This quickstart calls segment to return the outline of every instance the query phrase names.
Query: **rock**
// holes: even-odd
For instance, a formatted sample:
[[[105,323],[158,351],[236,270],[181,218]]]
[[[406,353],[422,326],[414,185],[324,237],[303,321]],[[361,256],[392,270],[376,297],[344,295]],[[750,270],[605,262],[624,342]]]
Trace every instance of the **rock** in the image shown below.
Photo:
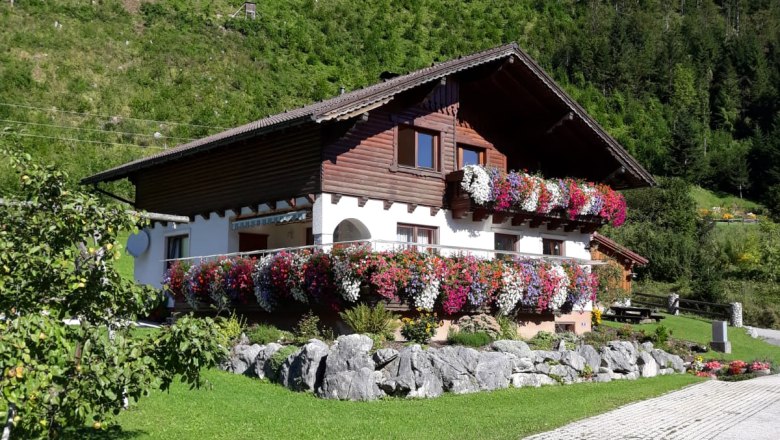
[[[536,364],[533,371],[540,374],[545,374],[545,375],[549,373],[551,368],[551,365],[547,363],[538,363],[540,364]]]
[[[527,357],[520,358],[510,353],[505,354],[508,358],[512,367],[512,373],[516,373],[533,372],[534,368],[534,364],[532,360]]]
[[[222,369],[237,374],[256,375],[254,370],[252,367],[258,355],[264,348],[263,346],[256,344],[252,345],[240,344],[233,347],[227,360],[222,365]]]
[[[759,336],[757,331],[755,328],[748,326],[746,326],[744,327],[748,335],[753,338],[758,338]]]
[[[601,357],[596,349],[590,345],[583,345],[578,347],[576,351],[584,358],[586,363],[591,367],[592,371],[596,372],[599,368],[601,364]]]
[[[429,349],[428,352],[431,363],[442,381],[443,388],[448,391],[458,394],[463,394],[479,391],[479,384],[474,374],[476,370],[479,359],[479,352],[473,349],[464,347],[448,347],[440,349]]]
[[[599,373],[594,376],[593,381],[596,382],[603,383],[607,382],[611,382],[612,378],[610,373]]]
[[[376,368],[380,369],[384,367],[391,362],[397,359],[399,353],[397,350],[390,348],[383,348],[374,353],[373,358]]]
[[[643,351],[638,354],[637,365],[639,368],[639,374],[643,377],[654,377],[658,375],[659,371],[658,365],[650,353]]]
[[[533,356],[534,363],[540,363],[552,361],[556,362],[560,362],[561,358],[561,353],[556,351],[550,351],[538,350],[536,351],[532,351],[534,358]]]
[[[570,384],[574,382],[579,376],[578,372],[572,368],[568,366],[560,364],[551,366],[548,375],[549,376],[554,379],[557,377],[561,381],[566,384]]]
[[[634,371],[636,372],[631,372],[624,375],[624,379],[629,380],[635,380],[639,378],[640,377],[639,372],[638,372]]]
[[[434,369],[428,353],[423,351],[419,345],[414,345],[399,352],[397,358],[390,362],[382,370],[378,385],[387,395],[413,397],[437,397],[443,393],[443,382]]]
[[[368,354],[373,345],[372,339],[364,335],[352,334],[353,335],[340,336],[332,346],[328,355],[325,360],[325,370],[322,385],[317,393],[320,397],[332,399],[353,400],[373,400],[383,395],[376,382],[375,367],[374,362]]]
[[[508,387],[511,373],[512,367],[507,356],[502,353],[496,352],[481,352],[479,355],[479,360],[474,374],[481,390],[493,390]]]
[[[282,372],[280,375],[281,383],[292,390],[299,391],[313,391],[320,387],[322,382],[325,370],[325,359],[329,352],[329,347],[323,342],[312,338],[307,344],[302,347],[300,351],[287,359],[282,367]]]
[[[578,353],[574,351],[566,351],[561,353],[561,364],[566,365],[574,369],[579,373],[583,372],[585,368],[585,365],[588,365],[586,359]]]
[[[556,345],[556,351],[561,352],[566,351],[566,345],[565,341],[561,339],[558,342]]]
[[[605,367],[599,367],[597,371],[598,373],[602,373],[611,374],[612,372],[609,368]]]
[[[278,350],[282,348],[281,344],[273,343],[268,343],[258,355],[255,360],[253,368],[254,368],[254,374],[258,377],[262,379],[266,377],[266,363]]]
[[[660,368],[659,370],[659,374],[662,375],[667,375],[674,374],[675,372],[675,370],[671,368]]]
[[[471,332],[484,332],[488,334],[494,339],[499,337],[501,333],[501,328],[495,317],[487,314],[480,314],[476,315],[467,315],[460,318],[454,323],[460,331]]]
[[[636,364],[636,352],[632,344],[628,343],[622,344],[622,341],[612,341],[609,346],[602,347],[601,354],[601,366],[608,368],[614,372],[619,373],[627,373],[633,371]]]
[[[685,372],[685,368],[683,360],[678,356],[670,354],[662,350],[658,349],[654,349],[650,352],[652,356],[659,366],[661,368],[671,368],[675,371],[681,373]]]
[[[648,352],[652,351],[654,347],[653,344],[653,343],[648,341],[641,344],[641,349]]]
[[[517,388],[526,387],[539,387],[543,385],[558,385],[559,383],[553,379],[543,374],[527,373],[516,373],[511,376],[511,382],[512,386]]]
[[[520,358],[532,358],[532,351],[528,345],[524,341],[508,340],[499,340],[494,342],[489,346],[492,350],[505,353],[510,353]]]

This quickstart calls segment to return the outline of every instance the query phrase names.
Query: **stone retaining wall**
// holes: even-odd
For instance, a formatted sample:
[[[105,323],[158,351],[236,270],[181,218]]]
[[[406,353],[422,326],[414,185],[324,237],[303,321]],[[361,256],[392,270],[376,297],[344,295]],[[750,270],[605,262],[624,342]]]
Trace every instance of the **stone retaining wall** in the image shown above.
[[[282,346],[274,343],[263,346],[243,341],[231,349],[231,355],[221,368],[234,373],[269,379],[296,391],[311,391],[321,398],[351,400],[372,400],[385,396],[416,398],[434,398],[445,392],[466,393],[516,387],[568,384],[587,381],[604,382],[686,372],[682,358],[652,347],[651,343],[638,344],[624,341],[614,341],[598,349],[588,345],[554,351],[531,350],[525,342],[512,340],[494,341],[485,352],[461,346],[422,349],[418,344],[398,350],[387,348],[371,353],[373,342],[368,336],[354,334],[340,337],[330,346],[314,338],[285,359],[276,371],[269,361]]]

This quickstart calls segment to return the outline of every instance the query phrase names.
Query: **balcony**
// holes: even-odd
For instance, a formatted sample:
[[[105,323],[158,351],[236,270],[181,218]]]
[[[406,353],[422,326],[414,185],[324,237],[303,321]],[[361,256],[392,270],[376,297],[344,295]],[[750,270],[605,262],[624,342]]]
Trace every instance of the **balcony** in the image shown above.
[[[566,232],[572,232],[578,230],[583,233],[591,233],[611,222],[617,226],[622,223],[625,213],[625,203],[619,194],[605,186],[583,183],[574,183],[578,189],[583,188],[582,194],[589,190],[587,197],[596,198],[598,204],[605,205],[605,199],[609,199],[609,203],[620,206],[613,207],[607,212],[597,207],[593,208],[594,213],[589,212],[572,216],[563,206],[556,205],[549,209],[539,209],[535,211],[524,210],[516,204],[507,203],[500,210],[495,201],[488,200],[481,204],[476,201],[470,192],[465,189],[463,185],[465,169],[449,173],[446,177],[445,207],[451,210],[453,218],[462,219],[470,217],[475,222],[483,221],[492,215],[492,224],[501,224],[511,219],[512,226],[519,226],[526,225],[531,228],[539,228],[545,225],[548,230],[556,230],[561,229]],[[515,172],[514,176],[525,176],[538,182],[546,182],[542,179]],[[553,182],[559,182],[563,185],[572,185],[573,180],[567,179]],[[621,212],[618,216],[614,216],[615,211]],[[620,218],[619,222],[614,221],[616,217]],[[474,167],[484,171],[483,167]],[[506,174],[501,177],[506,179]],[[596,187],[600,192],[596,193]]]

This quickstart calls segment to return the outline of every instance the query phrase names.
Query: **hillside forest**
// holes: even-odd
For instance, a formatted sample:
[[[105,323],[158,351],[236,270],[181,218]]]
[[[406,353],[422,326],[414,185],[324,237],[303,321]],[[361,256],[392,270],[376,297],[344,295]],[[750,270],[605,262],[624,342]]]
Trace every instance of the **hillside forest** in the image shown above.
[[[659,187],[627,192],[630,210],[629,227],[606,232],[650,258],[652,264],[638,271],[641,289],[664,291],[675,288],[685,295],[722,301],[743,297],[751,321],[780,326],[780,292],[775,283],[780,276],[780,231],[771,219],[780,217],[780,2],[773,0],[392,0],[268,0],[258,3],[255,21],[237,12],[244,2],[223,0],[138,1],[134,0],[17,0],[0,2],[0,142],[17,144],[37,158],[63,167],[74,181],[95,172],[230,127],[322,99],[376,82],[382,71],[402,73],[514,40],[530,54],[659,180]],[[729,199],[761,220],[750,224],[714,223],[711,201]],[[13,173],[0,163],[0,195],[14,187]],[[132,198],[131,187],[126,183],[115,184],[112,190]],[[704,201],[696,191],[712,196]]]

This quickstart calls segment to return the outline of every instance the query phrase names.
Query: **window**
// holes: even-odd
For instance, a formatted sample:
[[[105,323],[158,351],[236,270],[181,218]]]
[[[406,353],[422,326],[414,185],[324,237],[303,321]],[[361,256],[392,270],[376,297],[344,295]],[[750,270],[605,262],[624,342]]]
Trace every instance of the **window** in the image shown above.
[[[166,260],[185,258],[189,256],[189,235],[176,235],[167,237],[166,246]],[[166,261],[166,268],[168,268],[173,261]]]
[[[462,168],[468,165],[485,165],[485,150],[481,148],[463,145],[458,145],[458,160],[459,168],[463,169]]]
[[[563,256],[563,241],[561,240],[543,238],[543,255]]]
[[[401,242],[425,244],[436,244],[437,238],[436,234],[437,230],[436,228],[422,226],[402,224],[398,224],[397,229],[397,241]]]
[[[398,127],[398,149],[397,153],[398,165],[423,169],[438,171],[439,167],[438,160],[439,153],[438,142],[438,136],[432,132],[424,131],[410,126],[402,125]]]
[[[516,251],[517,236],[508,234],[495,233],[494,244],[494,249],[498,251]],[[495,255],[499,258],[512,258],[512,256],[507,254],[502,254],[498,253]]]

